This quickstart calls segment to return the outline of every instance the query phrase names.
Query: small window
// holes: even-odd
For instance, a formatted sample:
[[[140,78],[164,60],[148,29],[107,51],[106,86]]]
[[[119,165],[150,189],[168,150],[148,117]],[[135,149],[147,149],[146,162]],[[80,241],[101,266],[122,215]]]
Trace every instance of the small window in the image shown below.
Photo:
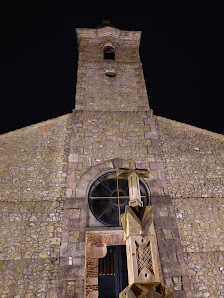
[[[113,48],[112,44],[106,44],[104,47],[104,59],[107,60],[115,60],[115,55],[114,46]]]
[[[114,69],[109,69],[105,71],[105,75],[108,77],[115,77],[116,75],[116,73]]]

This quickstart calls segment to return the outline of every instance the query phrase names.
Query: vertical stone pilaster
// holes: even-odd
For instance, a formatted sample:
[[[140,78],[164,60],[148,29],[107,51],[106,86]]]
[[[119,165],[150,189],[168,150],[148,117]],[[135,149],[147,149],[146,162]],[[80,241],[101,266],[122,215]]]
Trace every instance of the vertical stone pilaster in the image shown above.
[[[69,294],[73,297],[83,297],[84,293],[85,275],[85,237],[86,217],[86,213],[85,198],[66,198],[65,202],[64,217],[63,225],[62,230],[62,239],[60,257],[59,279],[58,282],[58,297],[64,297]],[[74,293],[72,294],[72,287],[74,284]]]
[[[82,162],[80,162],[80,155],[82,155],[84,151],[84,146],[77,146],[76,139],[78,135],[79,138],[79,133],[78,129],[82,127],[82,122],[79,118],[81,111],[79,111],[72,114],[72,128],[70,144],[70,151],[68,157],[68,166],[66,190],[66,196],[64,206],[62,233],[62,238],[60,254],[60,263],[58,279],[58,288],[57,297],[83,297],[85,293],[85,240],[86,218],[86,189],[84,189],[83,196],[76,197],[77,193],[77,178],[76,180],[77,173],[83,170]],[[81,191],[77,194],[80,195]]]
[[[184,258],[183,251],[177,226],[174,210],[172,203],[171,198],[166,196],[166,197],[151,197],[151,203],[155,210],[155,228],[157,236],[157,240],[159,251],[163,279],[165,284],[170,287],[174,289],[175,297],[182,297],[191,298],[192,296],[189,280]]]

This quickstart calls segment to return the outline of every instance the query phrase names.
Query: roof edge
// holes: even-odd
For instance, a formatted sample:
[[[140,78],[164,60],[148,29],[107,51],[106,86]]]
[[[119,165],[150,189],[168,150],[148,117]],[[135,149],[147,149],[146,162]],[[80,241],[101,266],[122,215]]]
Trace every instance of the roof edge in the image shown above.
[[[165,117],[159,116],[154,115],[156,118],[167,121],[167,122],[171,122],[177,125],[181,125],[187,129],[193,129],[194,131],[198,131],[198,132],[206,134],[212,136],[210,137],[218,138],[222,140],[224,140],[224,135],[211,131],[191,125],[191,124],[184,123],[176,120],[169,119]]]
[[[72,113],[68,113],[66,114],[49,119],[41,121],[42,122],[35,123],[19,128],[13,129],[15,130],[10,131],[0,134],[0,138],[6,135],[7,134],[18,133],[23,130],[31,129],[37,127],[37,128],[49,123],[51,123],[51,122],[59,120],[59,118],[63,118],[63,117],[65,118],[70,116],[68,115],[72,115]]]

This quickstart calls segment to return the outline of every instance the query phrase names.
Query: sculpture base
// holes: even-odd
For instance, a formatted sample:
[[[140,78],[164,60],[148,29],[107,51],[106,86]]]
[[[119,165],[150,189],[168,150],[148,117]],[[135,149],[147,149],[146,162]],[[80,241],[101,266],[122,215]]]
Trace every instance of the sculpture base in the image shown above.
[[[137,297],[146,298],[156,298],[163,297],[170,298],[174,298],[174,291],[170,288],[166,286],[165,286],[159,282],[153,282],[151,283],[134,283],[128,286],[119,294],[119,298],[133,298]]]

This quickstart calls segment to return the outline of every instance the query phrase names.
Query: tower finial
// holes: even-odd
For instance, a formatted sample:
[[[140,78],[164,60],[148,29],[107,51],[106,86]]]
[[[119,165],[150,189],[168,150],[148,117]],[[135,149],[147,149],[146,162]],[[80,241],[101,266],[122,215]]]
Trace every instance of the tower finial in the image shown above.
[[[97,28],[102,28],[107,26],[112,27],[113,27],[115,28],[116,27],[112,25],[109,19],[104,19],[102,22]]]
[[[109,19],[105,19],[104,21],[103,19],[102,25],[106,26],[110,26],[110,20]]]

